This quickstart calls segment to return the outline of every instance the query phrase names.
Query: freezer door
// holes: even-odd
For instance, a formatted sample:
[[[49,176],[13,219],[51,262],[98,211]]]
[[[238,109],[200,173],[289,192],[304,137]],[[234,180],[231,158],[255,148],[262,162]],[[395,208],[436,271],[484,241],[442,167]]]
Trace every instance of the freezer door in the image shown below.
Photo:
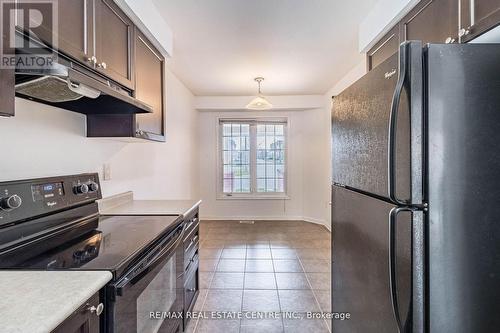
[[[426,53],[428,61],[428,161],[428,188],[429,216],[428,227],[429,301],[428,315],[430,332],[453,333],[498,331],[500,326],[500,101],[500,44],[478,44],[434,45],[430,44]]]
[[[392,304],[389,262],[390,235],[389,230],[389,218],[391,211],[397,207],[381,200],[340,187],[332,186],[332,224],[333,230],[332,269],[332,312],[350,312],[350,320],[333,320],[333,333],[351,333],[356,332],[371,333],[389,333],[398,331]],[[402,324],[406,323],[406,329],[401,331],[404,332],[411,327],[411,318],[408,314],[411,294],[411,238],[411,214],[401,212],[397,217],[395,235],[396,242],[395,251],[395,292],[399,307],[398,311]]]
[[[398,77],[398,53],[390,58],[356,82],[333,99],[332,122],[332,165],[333,181],[353,188],[388,198],[387,168],[388,154],[388,137],[391,103]],[[409,197],[409,119],[407,95],[404,91],[400,107],[398,151],[399,165],[397,178],[401,180],[398,187],[401,196]]]
[[[422,147],[420,142],[422,129],[422,50],[420,42],[408,42],[401,46],[399,54],[394,55],[341,93],[333,98],[332,121],[332,181],[363,192],[390,199],[396,203],[395,197],[408,202],[421,203],[421,165]],[[390,172],[389,156],[393,156],[393,172]],[[392,180],[393,196],[390,190],[390,180]]]

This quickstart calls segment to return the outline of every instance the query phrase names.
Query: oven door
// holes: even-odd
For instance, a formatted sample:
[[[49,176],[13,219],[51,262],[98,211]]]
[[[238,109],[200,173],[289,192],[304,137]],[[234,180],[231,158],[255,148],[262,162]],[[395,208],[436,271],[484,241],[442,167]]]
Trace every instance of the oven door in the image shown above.
[[[115,283],[109,286],[106,327],[106,332],[116,333],[127,332],[149,333],[164,332],[177,332],[182,323],[183,295],[183,249],[179,246],[184,233],[184,222],[147,252],[140,261],[133,266]]]

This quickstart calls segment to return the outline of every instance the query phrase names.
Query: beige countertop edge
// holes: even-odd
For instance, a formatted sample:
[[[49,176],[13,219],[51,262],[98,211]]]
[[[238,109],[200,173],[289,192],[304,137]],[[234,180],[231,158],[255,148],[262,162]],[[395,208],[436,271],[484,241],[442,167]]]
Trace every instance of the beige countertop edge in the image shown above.
[[[35,271],[0,270],[0,315],[1,331],[13,333],[35,333],[50,332],[56,328],[86,301],[96,293],[112,279],[112,274],[108,271]]]
[[[118,195],[106,198],[100,200],[99,205],[101,215],[180,215],[184,217],[189,214],[202,203],[202,200],[130,200],[134,196],[129,192],[118,194]]]

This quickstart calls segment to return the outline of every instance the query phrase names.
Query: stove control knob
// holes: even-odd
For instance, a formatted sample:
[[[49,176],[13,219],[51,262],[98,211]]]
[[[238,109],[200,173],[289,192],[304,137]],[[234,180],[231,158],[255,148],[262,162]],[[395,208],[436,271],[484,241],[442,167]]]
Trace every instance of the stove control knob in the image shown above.
[[[74,185],[74,190],[76,194],[84,194],[88,192],[89,190],[89,188],[87,184],[79,184],[75,186]]]
[[[0,207],[4,209],[15,209],[20,207],[22,203],[22,200],[20,196],[15,194],[8,197],[4,198],[0,200]]]
[[[99,190],[99,185],[95,182],[92,181],[88,183],[88,188],[89,192],[95,192]]]

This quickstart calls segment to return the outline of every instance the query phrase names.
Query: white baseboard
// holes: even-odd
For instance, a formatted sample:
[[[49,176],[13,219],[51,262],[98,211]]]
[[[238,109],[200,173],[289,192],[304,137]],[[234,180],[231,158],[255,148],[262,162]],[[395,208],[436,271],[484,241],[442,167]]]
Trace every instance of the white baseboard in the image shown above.
[[[306,222],[312,223],[320,225],[324,227],[329,231],[331,232],[331,226],[325,221],[324,220],[316,219],[308,217],[303,217],[303,220]]]
[[[207,220],[230,221],[251,220],[262,221],[302,221],[304,217],[300,216],[200,216],[200,220]]]
[[[321,220],[308,217],[300,216],[222,216],[224,217],[218,216],[201,216],[200,218],[201,220],[224,221],[239,221],[243,220],[266,221],[303,221],[320,225],[324,227],[331,232],[331,226],[328,225],[326,221]]]

